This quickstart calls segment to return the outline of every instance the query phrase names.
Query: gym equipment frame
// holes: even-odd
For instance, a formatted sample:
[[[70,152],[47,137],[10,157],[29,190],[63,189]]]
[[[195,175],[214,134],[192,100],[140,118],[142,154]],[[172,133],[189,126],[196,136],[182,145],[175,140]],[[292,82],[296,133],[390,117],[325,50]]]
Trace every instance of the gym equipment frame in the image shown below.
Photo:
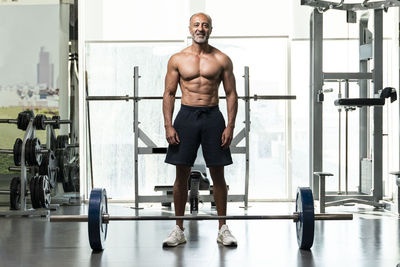
[[[134,163],[135,169],[134,173],[135,187],[135,208],[139,208],[139,203],[160,202],[173,202],[173,195],[139,195],[139,188],[138,157],[141,154],[164,154],[168,151],[166,147],[158,147],[143,130],[139,129],[139,118],[138,109],[139,101],[144,100],[162,100],[164,97],[139,97],[139,67],[135,65],[133,79],[134,83],[133,90],[133,96],[92,96],[86,95],[86,101],[126,101],[133,100],[133,116],[134,120],[133,124],[134,132]],[[228,195],[227,202],[244,202],[244,208],[247,209],[248,205],[249,175],[249,147],[250,117],[250,100],[292,100],[297,98],[293,95],[258,95],[250,96],[249,75],[249,66],[244,67],[244,83],[245,95],[237,97],[245,102],[245,124],[244,128],[240,130],[232,140],[230,148],[232,154],[244,154],[246,162],[245,179],[245,187],[244,194],[232,195]],[[206,202],[213,202],[213,195],[200,195],[199,200]],[[238,147],[238,144],[245,138],[245,146]],[[147,146],[139,148],[139,139]],[[91,135],[89,129],[88,136],[88,144],[91,144]],[[175,99],[180,99],[180,97],[175,97]],[[220,99],[225,99],[225,97],[220,97]],[[88,124],[90,127],[90,119]],[[93,188],[93,180],[92,185]]]
[[[400,1],[382,1],[369,3],[365,1],[359,4],[347,4],[324,1],[306,0],[301,0],[301,4],[314,7],[310,21],[310,141],[310,163],[309,174],[310,184],[316,200],[320,200],[320,212],[325,212],[325,207],[339,205],[347,203],[360,203],[380,207],[384,206],[380,202],[383,198],[382,157],[382,115],[382,105],[372,105],[373,130],[372,135],[372,173],[368,176],[372,178],[371,185],[372,194],[366,193],[365,182],[361,177],[363,160],[368,157],[369,131],[367,104],[363,105],[360,110],[360,184],[358,192],[347,192],[343,195],[336,192],[325,192],[325,177],[333,174],[323,172],[323,100],[323,83],[329,81],[345,82],[348,90],[348,83],[356,81],[360,83],[360,97],[368,97],[368,85],[367,80],[373,81],[373,88],[372,93],[375,98],[383,88],[383,11],[393,6],[400,6]],[[374,15],[374,39],[367,27],[368,18],[360,17],[360,73],[329,73],[323,72],[323,13],[330,9],[346,10],[347,14],[347,23],[356,23],[356,10],[364,10],[373,9]],[[368,61],[374,57],[374,68],[372,72],[368,72]]]

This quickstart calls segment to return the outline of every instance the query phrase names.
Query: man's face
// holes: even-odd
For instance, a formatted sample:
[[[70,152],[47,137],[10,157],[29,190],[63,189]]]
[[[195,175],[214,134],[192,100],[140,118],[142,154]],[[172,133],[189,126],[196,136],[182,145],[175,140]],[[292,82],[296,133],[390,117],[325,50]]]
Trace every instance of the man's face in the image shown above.
[[[193,40],[197,43],[200,44],[207,43],[208,40],[212,30],[212,28],[208,19],[207,16],[201,15],[195,15],[190,22],[189,30]]]

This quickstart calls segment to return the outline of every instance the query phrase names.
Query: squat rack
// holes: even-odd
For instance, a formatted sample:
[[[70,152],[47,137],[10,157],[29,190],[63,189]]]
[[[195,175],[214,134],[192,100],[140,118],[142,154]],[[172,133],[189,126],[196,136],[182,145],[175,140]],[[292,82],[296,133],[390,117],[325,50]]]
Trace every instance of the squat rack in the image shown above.
[[[144,100],[162,100],[163,96],[139,96],[139,71],[139,67],[135,65],[133,77],[133,96],[89,96],[86,91],[86,101],[126,101],[133,100],[133,118],[134,140],[134,160],[135,208],[139,208],[139,203],[163,202],[173,202],[173,195],[140,195],[139,190],[139,182],[138,159],[139,155],[152,154],[166,154],[168,147],[158,147],[151,139],[139,126],[139,118],[138,109],[139,101]],[[232,154],[244,154],[246,162],[245,177],[245,187],[244,194],[228,195],[227,202],[244,202],[244,208],[247,209],[248,205],[249,175],[249,151],[250,113],[250,100],[293,100],[297,97],[293,95],[256,95],[250,96],[249,73],[249,66],[244,66],[244,87],[245,95],[237,98],[245,101],[245,115],[244,128],[239,131],[234,137],[231,143],[230,148]],[[199,195],[199,200],[206,202],[213,202],[213,195]],[[90,120],[88,117],[88,144],[91,145]],[[145,145],[144,147],[139,147],[139,138]],[[245,138],[245,146],[237,146]],[[226,99],[225,95],[220,97],[220,99]],[[181,99],[181,97],[175,97],[175,99]],[[92,170],[92,163],[90,167]],[[86,107],[89,109],[89,105]],[[90,147],[89,154],[91,149]]]

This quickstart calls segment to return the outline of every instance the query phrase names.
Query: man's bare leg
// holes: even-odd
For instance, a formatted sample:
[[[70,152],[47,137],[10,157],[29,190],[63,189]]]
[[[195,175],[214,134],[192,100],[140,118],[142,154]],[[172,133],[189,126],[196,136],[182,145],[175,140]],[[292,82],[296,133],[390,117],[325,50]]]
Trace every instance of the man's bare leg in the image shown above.
[[[190,174],[191,168],[190,166],[182,165],[177,165],[176,168],[176,179],[174,185],[174,189],[173,194],[174,198],[175,214],[177,216],[183,216],[185,211],[186,201],[187,203],[188,189],[188,179]],[[176,220],[176,225],[178,225],[183,231],[183,220]]]
[[[224,166],[214,166],[216,167],[211,167],[209,168],[212,180],[213,180],[213,185],[214,199],[216,204],[217,212],[218,216],[224,216],[226,215],[227,205],[227,188],[224,176]],[[219,220],[219,229],[220,229],[222,225],[226,224],[226,220]]]

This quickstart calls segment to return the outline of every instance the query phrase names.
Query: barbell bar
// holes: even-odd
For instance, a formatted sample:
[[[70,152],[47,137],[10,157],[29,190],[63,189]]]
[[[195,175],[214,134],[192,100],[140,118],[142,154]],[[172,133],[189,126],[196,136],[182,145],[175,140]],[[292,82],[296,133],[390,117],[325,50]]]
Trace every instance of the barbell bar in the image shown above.
[[[71,122],[71,120],[57,120],[47,119],[43,121],[45,122],[43,123],[48,124],[54,124],[58,122],[61,124],[70,124]],[[18,120],[16,119],[0,119],[0,123],[17,124],[18,122]]]
[[[112,216],[108,214],[102,214],[102,221],[107,224],[110,221],[138,221],[149,220],[153,221],[162,220],[217,220],[293,220],[293,222],[297,222],[299,219],[299,213],[295,212],[294,211],[293,215],[243,215],[221,216],[211,216],[207,215],[203,216],[202,215],[194,216]],[[50,216],[50,222],[88,222],[88,215],[57,215],[53,216]],[[315,214],[315,220],[353,220],[353,215],[351,214]]]
[[[63,120],[59,119],[61,120],[45,119],[44,122],[46,124],[53,124],[57,123],[62,124],[71,124],[71,120]]]
[[[0,154],[14,154],[14,151],[11,149],[0,149]],[[38,153],[45,154],[49,152],[51,150],[47,149],[43,149],[43,148],[35,152]]]
[[[91,248],[95,251],[103,251],[107,234],[108,225],[110,221],[146,221],[150,220],[154,221],[163,220],[293,220],[296,224],[296,230],[298,245],[300,249],[309,249],[312,247],[314,238],[314,224],[315,220],[353,220],[353,214],[314,214],[314,202],[311,189],[307,187],[299,187],[297,191],[296,200],[296,211],[291,215],[244,215],[222,216],[129,216],[112,216],[108,214],[107,194],[105,189],[97,188],[93,189],[90,194],[89,203],[88,215],[56,215],[50,216],[50,222],[87,222],[88,226],[89,240]]]
[[[37,130],[45,130],[47,124],[53,125],[54,130],[55,129],[59,129],[61,123],[62,124],[70,124],[72,120],[61,120],[59,116],[54,116],[50,119],[48,118],[43,114],[39,114],[35,117],[32,111],[27,110],[27,111],[20,112],[17,119],[0,119],[0,123],[18,124],[17,125],[18,129],[25,130],[26,130],[28,126],[30,121],[33,119],[33,123]]]
[[[28,165],[32,166],[41,164],[42,156],[42,154],[45,154],[50,152],[50,150],[42,147],[38,138],[29,138],[26,140],[25,147],[25,159]],[[23,141],[19,138],[17,138],[14,144],[13,149],[0,149],[0,154],[13,154],[14,160],[14,162],[16,166],[20,166],[21,164],[21,158]]]
[[[160,96],[149,96],[137,97],[126,95],[124,96],[87,96],[86,99],[88,101],[121,101],[138,100],[136,101],[145,100],[161,100],[164,98]],[[295,100],[297,96],[293,95],[256,95],[256,94],[253,96],[238,96],[238,99],[245,100],[256,100],[254,101],[261,100]],[[219,99],[226,99],[226,96],[220,96]],[[179,97],[175,97],[175,99],[181,99],[181,97],[177,96]]]
[[[13,172],[21,172],[21,167],[8,167],[8,171]],[[32,169],[31,167],[26,167],[26,169],[29,173]]]

